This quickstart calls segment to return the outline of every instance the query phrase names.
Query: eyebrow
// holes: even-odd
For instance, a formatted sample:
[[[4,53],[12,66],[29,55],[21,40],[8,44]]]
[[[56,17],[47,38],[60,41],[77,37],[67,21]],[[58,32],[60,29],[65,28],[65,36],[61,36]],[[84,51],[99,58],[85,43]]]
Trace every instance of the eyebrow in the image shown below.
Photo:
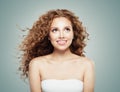
[[[65,26],[66,29],[66,27],[71,28],[73,26]],[[59,28],[57,27],[50,27],[51,29],[55,28]]]
[[[66,26],[64,27],[72,28],[72,26]]]

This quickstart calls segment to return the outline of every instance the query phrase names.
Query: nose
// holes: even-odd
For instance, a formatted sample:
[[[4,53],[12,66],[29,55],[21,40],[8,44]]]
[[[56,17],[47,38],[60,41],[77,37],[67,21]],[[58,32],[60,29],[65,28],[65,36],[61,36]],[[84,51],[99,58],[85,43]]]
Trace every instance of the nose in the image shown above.
[[[62,31],[60,31],[59,36],[60,38],[64,38],[64,32]]]

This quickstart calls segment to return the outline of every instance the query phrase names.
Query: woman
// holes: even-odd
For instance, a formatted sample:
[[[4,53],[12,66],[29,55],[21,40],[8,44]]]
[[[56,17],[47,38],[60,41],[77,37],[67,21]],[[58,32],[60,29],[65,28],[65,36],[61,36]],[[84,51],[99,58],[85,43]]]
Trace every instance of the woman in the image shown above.
[[[22,60],[21,58],[22,63],[19,69],[22,71],[22,76],[28,77],[29,78],[30,88],[31,92],[94,92],[94,66],[93,61],[84,56],[84,48],[86,45],[86,39],[88,39],[88,34],[82,25],[82,22],[79,21],[77,16],[73,15],[75,14],[70,11],[65,9],[59,9],[55,10],[51,10],[44,14],[35,22],[33,26],[29,31],[28,35],[25,38],[20,46],[20,50],[23,51]]]

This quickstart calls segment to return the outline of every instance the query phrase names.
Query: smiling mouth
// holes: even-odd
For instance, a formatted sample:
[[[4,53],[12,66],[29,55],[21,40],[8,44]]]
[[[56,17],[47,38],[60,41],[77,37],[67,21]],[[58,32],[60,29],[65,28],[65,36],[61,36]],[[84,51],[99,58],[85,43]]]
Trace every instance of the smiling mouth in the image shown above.
[[[65,45],[67,41],[68,40],[59,40],[56,42],[60,45]]]

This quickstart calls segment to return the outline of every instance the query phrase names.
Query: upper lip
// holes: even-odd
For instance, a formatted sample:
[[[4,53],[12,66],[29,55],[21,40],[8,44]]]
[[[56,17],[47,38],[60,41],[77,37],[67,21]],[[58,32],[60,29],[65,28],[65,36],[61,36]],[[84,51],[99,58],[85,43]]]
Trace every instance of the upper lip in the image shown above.
[[[57,40],[57,42],[60,41],[68,41],[66,40]]]

